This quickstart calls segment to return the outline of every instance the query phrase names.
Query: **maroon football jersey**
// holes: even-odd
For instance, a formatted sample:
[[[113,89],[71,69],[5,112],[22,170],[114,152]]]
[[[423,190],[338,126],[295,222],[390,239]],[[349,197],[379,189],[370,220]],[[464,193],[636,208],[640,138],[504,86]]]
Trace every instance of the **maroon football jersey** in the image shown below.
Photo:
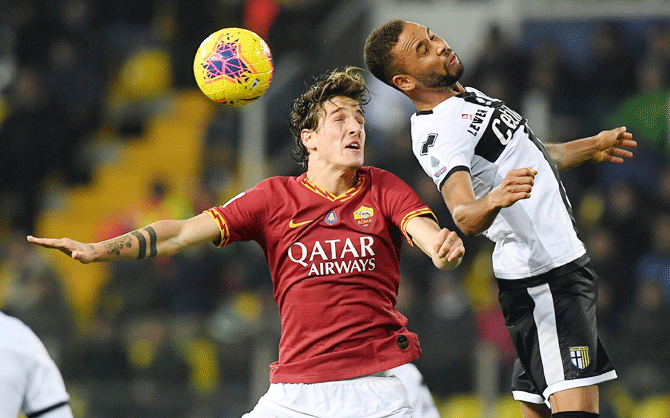
[[[215,244],[221,246],[234,241],[255,240],[261,245],[268,262],[273,282],[274,298],[278,304],[282,326],[278,361],[271,365],[270,381],[274,383],[312,383],[346,379],[386,370],[414,360],[421,356],[418,337],[406,329],[407,319],[394,308],[399,285],[399,256],[403,235],[412,244],[405,230],[406,223],[417,215],[435,216],[407,184],[389,172],[371,167],[363,167],[358,172],[358,183],[342,195],[336,196],[311,183],[304,174],[299,177],[276,177],[265,180],[222,206],[206,210],[219,224],[222,236]]]

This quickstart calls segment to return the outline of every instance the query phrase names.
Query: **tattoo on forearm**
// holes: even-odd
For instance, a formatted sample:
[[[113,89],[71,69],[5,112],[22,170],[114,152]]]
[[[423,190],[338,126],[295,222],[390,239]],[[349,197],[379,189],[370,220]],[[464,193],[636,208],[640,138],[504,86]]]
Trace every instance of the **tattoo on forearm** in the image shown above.
[[[562,167],[565,163],[564,159],[566,155],[557,148],[555,146],[548,149],[550,155],[557,167]]]
[[[115,254],[113,255],[119,256],[124,246],[128,248],[132,246],[132,241],[129,235],[126,234],[122,236],[108,241],[105,245],[107,249],[107,254],[110,255]]]
[[[149,257],[155,257],[157,254],[157,235],[155,231],[151,226],[148,226],[144,228],[143,229],[148,232],[149,236],[149,244],[150,252]]]
[[[139,246],[137,259],[142,259],[146,257],[146,240],[142,233],[141,233],[137,231],[132,231],[131,234],[137,238]]]

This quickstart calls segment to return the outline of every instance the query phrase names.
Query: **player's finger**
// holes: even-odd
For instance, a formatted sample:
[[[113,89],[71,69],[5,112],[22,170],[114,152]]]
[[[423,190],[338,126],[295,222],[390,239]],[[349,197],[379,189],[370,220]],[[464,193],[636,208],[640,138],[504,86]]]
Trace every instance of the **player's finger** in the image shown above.
[[[449,232],[447,228],[442,228],[437,234],[434,239],[434,245],[433,245],[435,253],[439,256],[439,255],[446,240]]]
[[[31,236],[28,236],[27,239],[29,242],[48,247],[53,247],[57,246],[57,239],[43,238],[39,238]]]
[[[614,155],[620,157],[632,158],[634,154],[630,151],[615,147],[611,149],[610,154],[610,155]]]
[[[465,250],[463,245],[462,244],[452,249],[447,258],[447,262],[451,262],[460,257],[464,255]]]
[[[445,228],[440,232],[444,232],[444,238],[442,243],[437,253],[438,257],[442,258],[446,256],[449,252],[452,246],[454,241],[457,237],[456,233],[454,231],[450,231]]]

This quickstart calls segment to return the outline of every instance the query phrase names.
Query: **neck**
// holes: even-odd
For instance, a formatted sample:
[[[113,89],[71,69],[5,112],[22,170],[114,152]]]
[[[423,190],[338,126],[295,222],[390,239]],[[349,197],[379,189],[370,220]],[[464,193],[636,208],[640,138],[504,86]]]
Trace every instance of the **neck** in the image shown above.
[[[306,175],[309,180],[314,184],[336,196],[338,196],[355,186],[357,179],[357,169],[351,168],[336,168],[326,169],[312,166],[312,161],[310,161]]]
[[[424,111],[431,110],[436,106],[448,99],[454,96],[465,92],[465,88],[458,82],[453,85],[445,88],[425,90],[415,92],[411,92],[407,94],[410,99],[413,103],[418,111]]]

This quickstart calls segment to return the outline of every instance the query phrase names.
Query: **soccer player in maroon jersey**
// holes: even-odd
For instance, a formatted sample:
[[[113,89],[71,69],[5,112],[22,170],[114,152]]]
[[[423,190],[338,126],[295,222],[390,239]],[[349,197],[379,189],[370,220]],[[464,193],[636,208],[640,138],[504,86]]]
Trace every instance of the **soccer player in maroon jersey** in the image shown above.
[[[367,97],[367,90],[361,76],[353,69],[349,68],[322,77],[294,102],[289,122],[297,147],[296,153],[306,172],[298,177],[273,177],[240,194],[221,207],[215,207],[187,220],[163,220],[104,242],[82,243],[67,238],[51,239],[28,237],[29,241],[46,247],[59,249],[82,263],[172,255],[187,247],[208,242],[223,246],[235,241],[254,240],[262,247],[269,265],[282,326],[278,360],[270,366],[270,388],[247,417],[412,417],[412,412],[403,383],[388,370],[420,358],[421,352],[417,335],[407,330],[407,319],[394,308],[399,284],[399,254],[403,239],[423,250],[440,270],[458,267],[464,253],[463,243],[456,233],[439,227],[432,212],[406,183],[385,170],[363,166],[365,139],[363,105]]]

